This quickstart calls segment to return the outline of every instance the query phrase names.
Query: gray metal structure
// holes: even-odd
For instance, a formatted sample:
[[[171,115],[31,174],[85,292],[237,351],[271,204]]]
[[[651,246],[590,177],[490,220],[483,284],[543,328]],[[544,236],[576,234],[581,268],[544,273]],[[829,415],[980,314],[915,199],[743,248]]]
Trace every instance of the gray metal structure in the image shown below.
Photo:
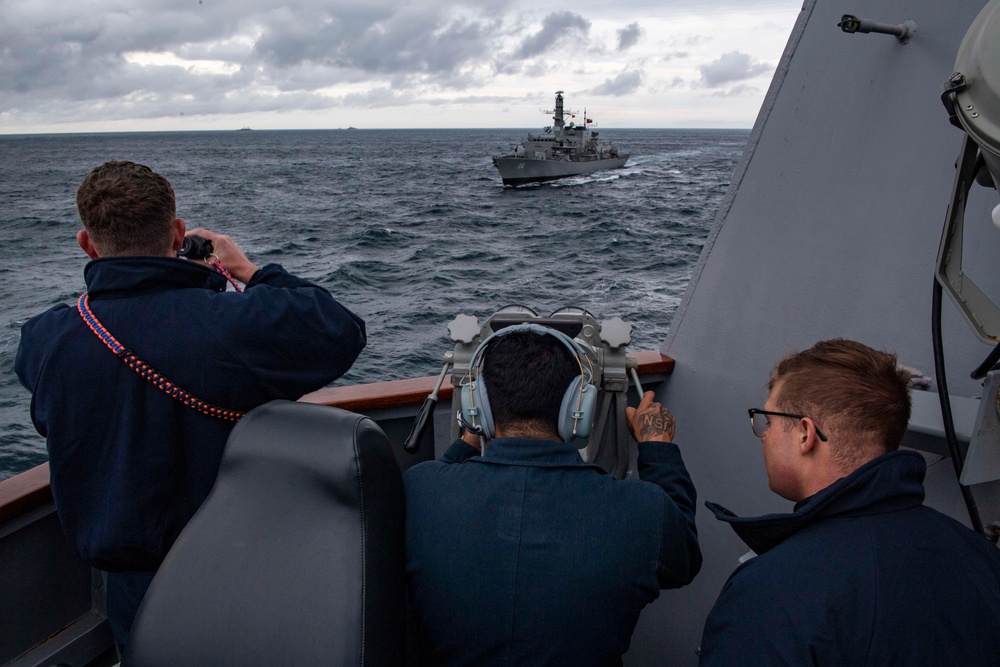
[[[884,34],[846,34],[837,27],[846,5],[824,0],[805,1],[704,250],[661,350],[676,360],[675,370],[656,395],[678,417],[677,437],[701,500],[713,500],[744,516],[790,511],[790,504],[768,490],[760,445],[747,424],[746,409],[765,402],[768,371],[780,357],[824,339],[843,336],[898,353],[901,362],[935,376],[932,348],[932,294],[938,248],[955,178],[955,164],[966,135],[950,124],[940,98],[967,30],[986,3],[982,0],[874,0],[864,3],[865,18],[889,24],[916,24],[908,43]],[[731,530],[701,507],[698,522],[705,562],[692,586],[664,593],[640,618],[626,665],[694,665],[703,623],[724,582],[748,549]],[[936,381],[930,391],[915,391],[913,416],[905,444],[922,451],[929,462],[926,503],[969,525],[969,517],[943,437]],[[984,387],[968,375],[991,351],[948,300],[941,309],[947,383],[960,440],[970,440]],[[1000,278],[996,271],[1000,233],[990,222],[990,211],[1000,200],[995,190],[976,185],[970,191],[965,216],[964,270],[995,303],[1000,295]],[[994,478],[971,486],[985,524],[1000,519],[1000,484]],[[997,403],[994,383],[983,402]],[[999,443],[995,437],[983,445],[995,453]]]
[[[618,151],[613,143],[598,141],[598,132],[589,129],[590,120],[584,111],[584,123],[578,126],[573,122],[566,126],[565,117],[576,115],[564,110],[563,91],[556,91],[555,110],[544,112],[553,114],[553,126],[545,128],[544,135],[529,135],[526,140],[514,147],[512,154],[492,157],[493,162],[500,174],[504,185],[514,186],[549,181],[624,166],[630,155]]]

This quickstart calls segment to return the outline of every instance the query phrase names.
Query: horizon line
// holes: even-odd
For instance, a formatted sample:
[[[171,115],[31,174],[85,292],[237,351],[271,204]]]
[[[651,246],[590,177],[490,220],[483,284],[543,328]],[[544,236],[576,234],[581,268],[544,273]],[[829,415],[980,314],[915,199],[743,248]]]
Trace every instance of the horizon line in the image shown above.
[[[213,133],[246,132],[247,131],[264,132],[371,131],[483,131],[487,130],[508,131],[533,131],[535,128],[519,127],[454,127],[450,128],[430,127],[356,127],[276,128],[253,128],[246,126],[241,128],[213,129],[100,130],[63,130],[19,132],[15,131],[7,132],[0,128],[0,137],[73,135],[115,134],[196,133],[200,132]],[[752,126],[744,127],[737,126],[729,127],[690,127],[673,126],[669,127],[617,127],[610,131],[661,130],[688,130],[719,131],[752,130]],[[608,128],[591,128],[593,130],[604,131]]]

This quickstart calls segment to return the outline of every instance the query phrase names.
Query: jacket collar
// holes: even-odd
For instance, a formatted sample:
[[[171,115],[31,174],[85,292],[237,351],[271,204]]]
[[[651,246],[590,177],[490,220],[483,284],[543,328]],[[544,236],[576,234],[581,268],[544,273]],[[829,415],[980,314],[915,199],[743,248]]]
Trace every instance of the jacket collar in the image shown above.
[[[560,441],[529,438],[498,438],[489,442],[482,456],[474,457],[468,460],[490,464],[531,466],[536,467],[572,467],[589,468],[604,472],[600,466],[583,461],[577,448]]]
[[[84,276],[90,296],[95,299],[104,296],[125,296],[178,288],[202,288],[220,292],[225,291],[227,283],[225,277],[205,265],[182,259],[151,256],[115,256],[95,259],[89,262],[84,269]]]
[[[706,501],[707,506],[719,520],[729,523],[742,540],[758,555],[770,550],[801,529],[820,520],[832,517],[891,511],[922,505],[924,494],[923,481],[926,470],[924,458],[915,451],[903,450],[888,453],[876,458],[812,496],[797,503],[792,513],[770,514],[758,517],[740,517],[718,504]]]

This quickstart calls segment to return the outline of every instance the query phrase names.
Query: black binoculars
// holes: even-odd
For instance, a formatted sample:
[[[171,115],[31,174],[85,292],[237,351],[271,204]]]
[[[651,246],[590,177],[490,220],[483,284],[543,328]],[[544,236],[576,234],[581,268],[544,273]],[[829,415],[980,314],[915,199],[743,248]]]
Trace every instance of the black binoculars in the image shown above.
[[[208,258],[214,253],[214,248],[211,241],[200,236],[192,235],[186,237],[181,248],[177,252],[177,256],[193,260],[203,260]]]

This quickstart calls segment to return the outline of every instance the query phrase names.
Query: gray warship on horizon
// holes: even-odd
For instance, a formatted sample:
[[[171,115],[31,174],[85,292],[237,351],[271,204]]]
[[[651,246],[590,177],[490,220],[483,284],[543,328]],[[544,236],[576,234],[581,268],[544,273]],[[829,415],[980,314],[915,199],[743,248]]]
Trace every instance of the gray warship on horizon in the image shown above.
[[[548,181],[610,169],[623,167],[630,155],[621,152],[610,142],[598,142],[598,132],[589,130],[590,119],[584,114],[584,124],[579,126],[572,122],[567,126],[564,119],[575,114],[564,111],[563,91],[556,91],[555,110],[543,112],[553,114],[553,126],[545,128],[545,134],[537,136],[530,135],[507,155],[493,156],[493,163],[500,173],[504,185],[514,186]]]

